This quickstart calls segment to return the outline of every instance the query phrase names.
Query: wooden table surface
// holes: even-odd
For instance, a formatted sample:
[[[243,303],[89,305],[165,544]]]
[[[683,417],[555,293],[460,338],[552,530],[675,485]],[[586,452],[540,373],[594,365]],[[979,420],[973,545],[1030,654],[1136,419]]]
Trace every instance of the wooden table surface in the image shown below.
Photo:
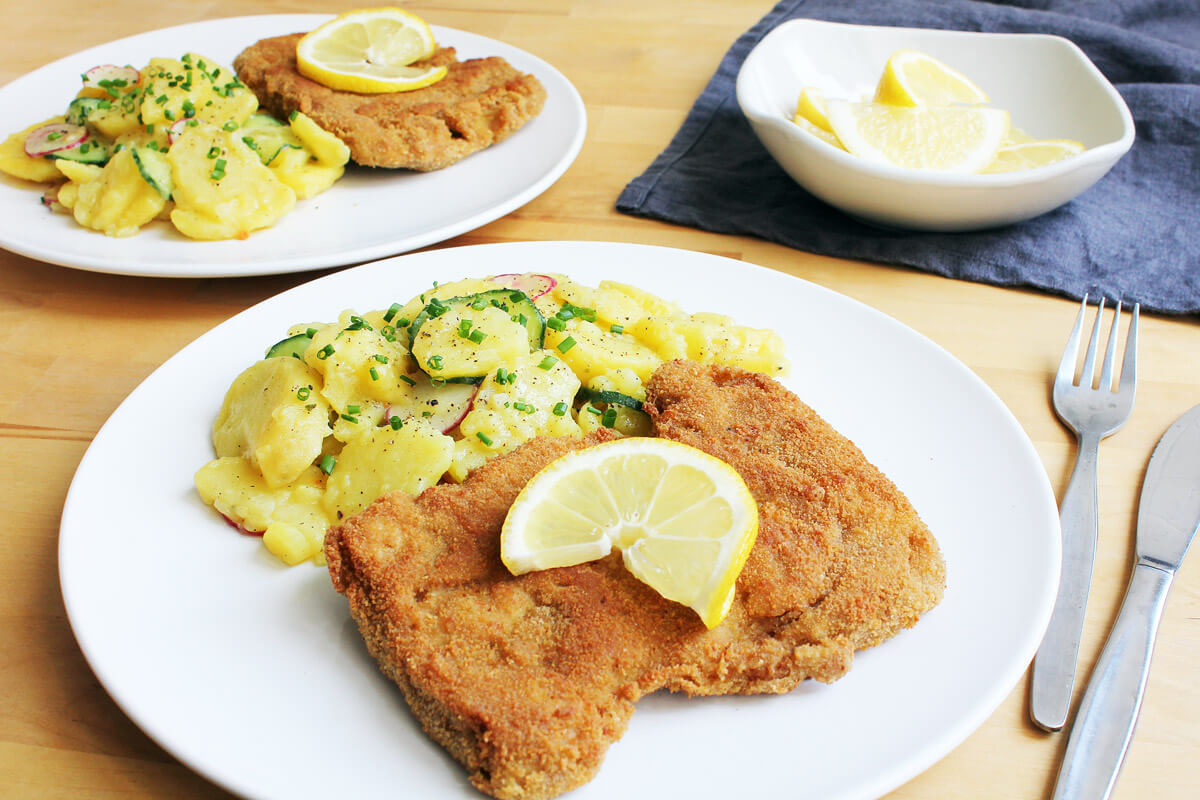
[[[73,473],[99,426],[142,379],[189,341],[247,306],[324,273],[221,280],[144,279],[75,271],[0,251],[0,369],[10,377],[0,384],[0,501],[4,514],[0,642],[0,796],[8,798],[218,798],[230,796],[180,764],[143,734],[107,697],[72,638],[59,588],[56,553],[61,508]],[[712,234],[617,214],[613,206],[620,191],[667,144],[729,45],[771,7],[771,0],[429,0],[408,6],[431,22],[496,38],[535,54],[558,67],[577,86],[587,106],[589,129],[581,154],[565,175],[542,195],[498,221],[437,246],[524,240],[607,240],[661,245],[710,252],[774,268],[858,299],[932,338],[976,372],[1011,409],[1036,447],[1057,496],[1065,489],[1075,444],[1051,410],[1049,385],[1077,304],[1065,299],[944,279],[918,271],[821,257],[752,239]],[[1200,329],[1195,318],[1142,317],[1137,404],[1130,423],[1102,445],[1100,465],[1100,540],[1081,656],[1083,674],[1090,670],[1118,608],[1130,566],[1138,493],[1151,448],[1175,417],[1200,401]],[[1200,738],[1200,554],[1181,569],[1170,597],[1138,730],[1114,798],[1195,798]],[[354,7],[348,0],[276,2],[114,0],[84,5],[68,0],[10,3],[5,6],[6,34],[0,53],[0,84],[83,48],[146,31],[196,20],[262,13],[339,11]],[[1027,683],[1024,679],[981,727],[935,766],[888,796],[926,800],[1049,798],[1066,736],[1042,734],[1027,719]],[[11,107],[3,112],[5,132],[32,123]]]

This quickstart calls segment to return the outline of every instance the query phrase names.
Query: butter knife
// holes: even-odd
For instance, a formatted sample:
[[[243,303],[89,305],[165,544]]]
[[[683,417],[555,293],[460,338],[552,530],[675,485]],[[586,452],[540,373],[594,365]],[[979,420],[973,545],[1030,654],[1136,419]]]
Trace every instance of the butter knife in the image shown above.
[[[1137,520],[1136,561],[1118,617],[1093,671],[1073,724],[1053,795],[1053,800],[1106,800],[1110,795],[1131,741],[1144,694],[1155,640],[1169,588],[1200,523],[1200,405],[1183,414],[1164,434],[1154,450],[1144,479]]]

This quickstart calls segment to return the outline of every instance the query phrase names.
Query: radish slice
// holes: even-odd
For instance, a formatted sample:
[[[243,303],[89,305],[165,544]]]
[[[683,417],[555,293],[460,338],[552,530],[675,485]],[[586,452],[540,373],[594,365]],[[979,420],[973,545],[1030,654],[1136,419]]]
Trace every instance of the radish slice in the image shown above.
[[[42,204],[54,212],[59,213],[67,213],[68,209],[59,202],[58,197],[58,192],[62,184],[56,184],[47,188],[43,193],[41,199]]]
[[[37,157],[72,148],[82,143],[88,139],[88,133],[85,127],[64,122],[49,124],[36,129],[27,136],[24,146],[26,154],[32,157]]]
[[[82,75],[84,88],[101,90],[107,92],[109,88],[118,89],[137,85],[140,79],[140,72],[132,67],[108,64],[95,66]]]
[[[402,407],[389,407],[385,415],[385,423],[395,414],[402,418],[411,417],[421,418],[443,433],[448,433],[458,426],[470,410],[478,389],[477,385],[470,384],[446,383],[435,387],[428,377],[421,372],[408,376],[415,382],[410,391],[413,398],[413,402]]]
[[[231,518],[223,514],[221,514],[223,520],[232,527],[234,528],[244,535],[256,537],[262,537],[265,532],[253,531],[249,530]]]
[[[532,300],[536,299],[550,292],[557,284],[557,280],[545,274],[529,273],[513,274],[492,275],[488,280],[505,288],[517,289],[523,292]]]
[[[168,144],[174,144],[179,137],[186,131],[188,121],[192,118],[185,118],[176,121],[167,129],[168,137]]]

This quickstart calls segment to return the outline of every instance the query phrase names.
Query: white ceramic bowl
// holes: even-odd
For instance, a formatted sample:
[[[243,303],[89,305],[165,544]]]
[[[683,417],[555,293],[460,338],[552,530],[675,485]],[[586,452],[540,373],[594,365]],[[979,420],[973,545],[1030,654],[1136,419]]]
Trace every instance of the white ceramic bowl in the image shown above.
[[[737,78],[737,101],[761,142],[790,176],[812,194],[854,216],[879,225],[935,231],[976,230],[1009,224],[1037,216],[1071,200],[1101,178],[1132,145],[1135,131],[1131,114],[1120,95],[1076,45],[1061,37],[1031,34],[1001,34],[849,25],[811,20],[794,20],[782,24],[765,36],[746,58]],[[1033,170],[987,175],[967,175],[910,170],[867,162],[815,138],[791,122],[801,88],[812,85],[831,97],[854,99],[872,95],[889,55],[902,47],[922,51],[965,73],[989,95],[993,106],[1010,111],[1013,126],[1037,138],[1063,138],[1081,141],[1088,149],[1079,156]]]

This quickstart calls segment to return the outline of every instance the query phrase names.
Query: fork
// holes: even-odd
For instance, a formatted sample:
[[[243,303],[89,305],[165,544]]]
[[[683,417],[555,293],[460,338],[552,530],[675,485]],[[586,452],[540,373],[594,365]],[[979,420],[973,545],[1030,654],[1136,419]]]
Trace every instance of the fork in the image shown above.
[[[1077,454],[1074,468],[1061,502],[1062,569],[1054,609],[1045,634],[1033,663],[1030,704],[1032,720],[1046,731],[1059,731],[1066,723],[1072,695],[1080,640],[1096,547],[1098,523],[1097,462],[1099,442],[1119,429],[1130,416],[1135,396],[1137,335],[1139,306],[1135,303],[1127,332],[1118,385],[1114,388],[1113,382],[1121,307],[1120,301],[1115,307],[1098,385],[1093,388],[1098,347],[1104,314],[1104,298],[1098,305],[1078,384],[1074,380],[1082,327],[1089,298],[1085,295],[1072,329],[1054,381],[1053,400],[1057,415],[1077,436]]]

